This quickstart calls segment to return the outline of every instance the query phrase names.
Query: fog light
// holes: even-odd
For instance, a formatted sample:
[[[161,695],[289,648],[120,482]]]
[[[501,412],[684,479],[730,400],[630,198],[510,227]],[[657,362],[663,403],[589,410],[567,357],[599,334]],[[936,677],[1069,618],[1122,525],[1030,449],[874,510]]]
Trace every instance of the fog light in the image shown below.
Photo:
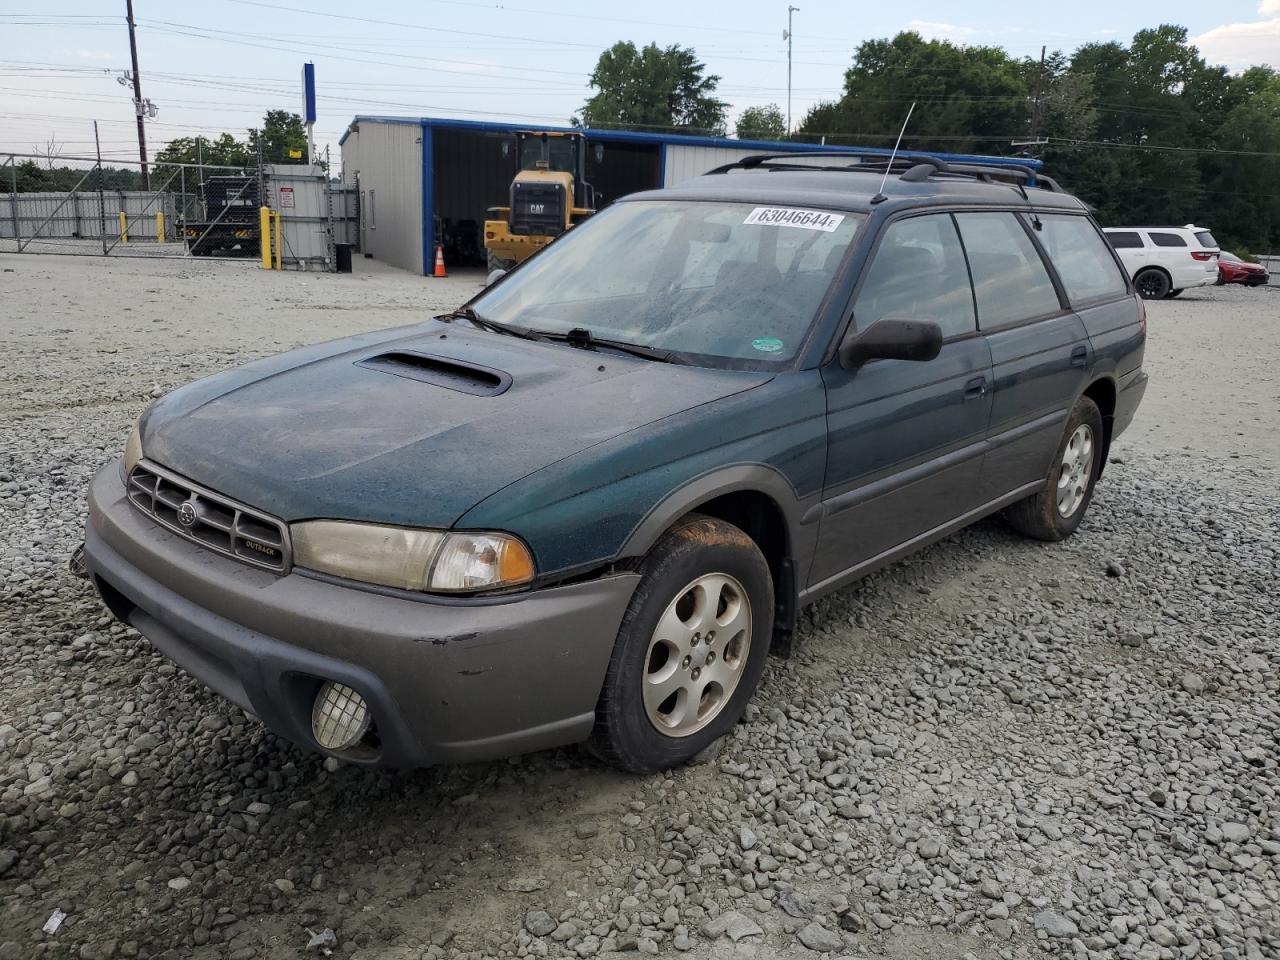
[[[371,719],[366,701],[354,690],[344,684],[328,681],[322,686],[314,702],[312,718],[313,735],[320,746],[328,750],[338,751],[348,749],[359,743],[369,729]]]

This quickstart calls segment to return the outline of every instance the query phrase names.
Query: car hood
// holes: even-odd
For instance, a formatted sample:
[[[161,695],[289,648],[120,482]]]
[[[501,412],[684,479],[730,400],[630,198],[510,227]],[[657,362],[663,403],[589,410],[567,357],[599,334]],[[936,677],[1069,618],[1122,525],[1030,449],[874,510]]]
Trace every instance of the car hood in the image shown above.
[[[758,386],[771,378],[768,373],[718,370],[655,362],[607,351],[591,351],[477,330],[469,324],[429,323],[357,336],[267,358],[188,385],[158,400],[143,417],[141,429],[145,457],[205,486],[288,521],[321,517],[425,526],[449,526],[469,508],[509,484],[559,460],[661,418]]]

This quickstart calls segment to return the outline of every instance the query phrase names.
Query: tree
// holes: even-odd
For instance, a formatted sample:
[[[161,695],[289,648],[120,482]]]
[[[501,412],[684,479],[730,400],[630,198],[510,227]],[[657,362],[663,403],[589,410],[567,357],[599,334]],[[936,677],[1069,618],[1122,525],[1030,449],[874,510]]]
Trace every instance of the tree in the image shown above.
[[[237,140],[231,133],[224,133],[215,138],[200,137],[198,143],[196,138],[184,137],[169,142],[155,157],[156,165],[167,163],[201,164],[214,167],[221,166],[243,168],[251,163],[248,144]]]
[[[54,162],[62,152],[63,148],[63,144],[56,141],[54,136],[51,134],[43,145],[37,144],[32,144],[32,152],[43,157],[46,169],[53,170],[55,165]]]
[[[799,130],[813,139],[826,136],[828,143],[893,144],[913,101],[916,105],[903,145],[914,148],[966,152],[989,152],[1026,133],[1029,126],[1030,77],[1024,64],[1011,58],[1002,48],[979,46],[960,47],[943,40],[926,40],[915,32],[902,32],[890,40],[876,39],[860,44],[845,75],[844,93],[838,101],[819,104],[808,113]]]
[[[749,107],[743,110],[736,123],[736,136],[740,139],[756,139],[775,140],[782,139],[786,133],[784,116],[779,106],[772,103],[762,107]]]
[[[256,160],[261,143],[261,162],[270,164],[291,163],[302,163],[306,161],[307,143],[305,128],[299,115],[283,110],[271,110],[265,114],[261,130],[249,130],[247,150],[251,159]],[[290,151],[301,155],[290,157]]]
[[[632,42],[618,42],[600,55],[588,83],[598,91],[582,107],[580,117],[573,118],[574,125],[601,126],[645,130],[680,130],[722,136],[726,128],[726,103],[713,96],[721,77],[705,74],[705,65],[697,58],[693,49],[673,45],[662,49],[652,42],[639,51]]]

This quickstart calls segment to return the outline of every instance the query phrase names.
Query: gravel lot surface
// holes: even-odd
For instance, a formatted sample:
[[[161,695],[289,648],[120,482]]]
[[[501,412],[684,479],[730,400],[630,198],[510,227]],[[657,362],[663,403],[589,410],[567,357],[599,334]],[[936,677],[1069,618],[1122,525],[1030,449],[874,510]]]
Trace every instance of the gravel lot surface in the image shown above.
[[[292,345],[403,322],[465,299],[477,277],[428,281],[362,261],[355,276],[262,273],[249,265],[0,255],[0,516],[0,960],[51,957],[279,958],[562,957],[687,953],[690,957],[1000,957],[1280,957],[1280,495],[1280,298],[1274,290],[1206,289],[1150,306],[1149,392],[1135,428],[1121,439],[1082,529],[1063,545],[1030,544],[991,519],[810,608],[792,660],[774,660],[745,722],[704,762],[661,777],[622,777],[573,749],[493,764],[396,774],[338,767],[279,740],[162,659],[132,631],[112,622],[87,584],[66,573],[66,558],[81,536],[84,490],[94,469],[120,452],[130,421],[155,395],[206,373]]]

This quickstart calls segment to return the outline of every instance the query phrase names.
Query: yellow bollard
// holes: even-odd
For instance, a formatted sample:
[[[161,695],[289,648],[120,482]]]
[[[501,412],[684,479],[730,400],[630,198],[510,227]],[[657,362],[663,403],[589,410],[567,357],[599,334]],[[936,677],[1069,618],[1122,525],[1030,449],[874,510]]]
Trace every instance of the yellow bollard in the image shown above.
[[[260,237],[261,265],[263,269],[272,270],[271,231],[271,210],[263,205],[260,209]]]
[[[165,220],[163,211],[158,211],[155,215],[156,221],[156,237],[157,243],[165,243]]]
[[[126,212],[120,211],[118,215],[120,240],[124,243],[128,243],[127,225]]]
[[[282,237],[281,216],[279,211],[274,211],[273,215],[275,219],[275,229],[274,233],[275,241],[275,269],[278,271],[282,269],[282,250],[283,248]]]

